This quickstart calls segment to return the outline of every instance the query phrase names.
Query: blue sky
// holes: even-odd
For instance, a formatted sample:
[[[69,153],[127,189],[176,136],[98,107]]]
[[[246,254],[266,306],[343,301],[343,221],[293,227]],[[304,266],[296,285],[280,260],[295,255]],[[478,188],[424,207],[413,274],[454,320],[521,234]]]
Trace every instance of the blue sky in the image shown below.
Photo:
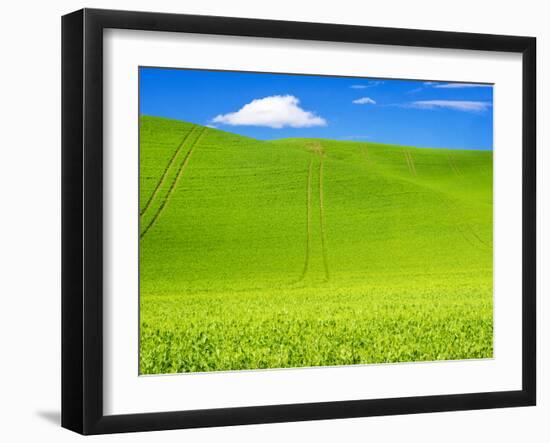
[[[140,72],[140,114],[167,117],[204,125],[264,140],[291,137],[321,138],[378,142],[424,147],[439,147],[489,150],[493,148],[493,89],[490,85],[431,81],[315,76],[155,68],[141,67]]]

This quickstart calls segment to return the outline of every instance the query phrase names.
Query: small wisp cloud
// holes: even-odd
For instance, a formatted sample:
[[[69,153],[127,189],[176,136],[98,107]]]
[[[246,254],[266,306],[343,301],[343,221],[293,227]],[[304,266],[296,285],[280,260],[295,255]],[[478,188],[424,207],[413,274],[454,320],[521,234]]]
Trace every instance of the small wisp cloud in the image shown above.
[[[413,101],[402,106],[406,107],[420,109],[447,109],[466,112],[481,112],[485,111],[491,107],[491,103],[488,102],[478,101],[443,100],[427,100],[423,101]]]
[[[350,86],[350,88],[355,89],[364,89],[381,85],[385,84],[384,83],[384,81],[378,80],[371,80],[366,83],[360,84],[355,84]]]
[[[327,121],[323,118],[310,111],[304,110],[299,106],[300,102],[297,97],[290,95],[275,95],[253,100],[235,112],[218,115],[212,119],[212,123],[224,124],[235,126],[261,126],[279,129],[285,127],[301,128],[327,125]]]
[[[360,98],[355,100],[351,103],[363,105],[366,104],[376,104],[376,101],[369,97],[364,97]]]
[[[493,86],[489,84],[485,84],[463,83],[444,83],[442,84],[434,84],[433,87],[439,89],[455,89],[476,88],[489,88]]]
[[[494,86],[491,84],[463,83],[452,83],[454,82],[446,83],[430,81],[425,81],[422,86],[409,91],[407,93],[417,93],[424,90],[425,88],[428,89],[432,88],[435,89],[460,89],[483,88],[491,88]]]

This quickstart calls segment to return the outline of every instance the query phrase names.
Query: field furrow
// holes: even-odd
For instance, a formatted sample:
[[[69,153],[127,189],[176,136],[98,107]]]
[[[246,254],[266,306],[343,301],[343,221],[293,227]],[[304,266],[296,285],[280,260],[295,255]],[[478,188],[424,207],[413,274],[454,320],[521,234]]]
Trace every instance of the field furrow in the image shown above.
[[[457,166],[451,154],[449,152],[448,157],[449,164],[453,172],[458,176],[462,175],[461,174],[460,171]]]
[[[416,167],[415,166],[414,161],[409,150],[405,150],[408,161],[411,174],[415,176],[417,175]]]
[[[140,216],[146,212],[157,195],[160,189],[165,182],[167,176],[170,170],[173,166],[177,157],[181,152],[187,140],[191,135],[195,129],[193,128],[192,130],[187,132],[184,136],[181,142],[173,154],[166,166],[162,174],[153,191],[143,207],[140,212]]]
[[[163,194],[158,195],[158,205],[153,215],[145,224],[143,229],[140,234],[140,238],[144,237],[146,234],[158,220],[163,211],[186,168],[195,147],[198,143],[205,131],[205,129],[196,131],[196,136],[192,140],[190,145],[182,161],[179,165],[171,182]]]
[[[328,263],[327,251],[325,231],[324,222],[324,202],[323,179],[323,168],[324,164],[323,159],[323,153],[320,154],[319,171],[319,218],[321,237],[323,264],[325,275],[325,279],[328,281],[330,278]]]
[[[311,240],[311,193],[313,164],[313,160],[310,160],[309,164],[307,181],[306,202],[306,228],[305,253],[304,264],[303,269],[298,282],[300,282],[305,278],[307,271],[309,263],[309,252]]]

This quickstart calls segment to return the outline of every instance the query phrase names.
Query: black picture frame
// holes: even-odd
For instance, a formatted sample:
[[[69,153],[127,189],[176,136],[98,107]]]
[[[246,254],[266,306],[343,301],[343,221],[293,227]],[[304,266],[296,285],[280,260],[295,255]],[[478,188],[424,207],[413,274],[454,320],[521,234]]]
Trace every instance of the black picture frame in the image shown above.
[[[83,9],[64,16],[62,20],[62,426],[82,434],[95,434],[310,420],[524,406],[536,404],[536,38],[525,37],[401,29],[173,14]],[[522,145],[523,161],[522,354],[522,389],[517,391],[491,392],[299,404],[291,404],[122,415],[103,415],[103,310],[102,287],[103,251],[103,147],[103,31],[108,28],[324,41],[507,52],[522,54],[523,74]]]

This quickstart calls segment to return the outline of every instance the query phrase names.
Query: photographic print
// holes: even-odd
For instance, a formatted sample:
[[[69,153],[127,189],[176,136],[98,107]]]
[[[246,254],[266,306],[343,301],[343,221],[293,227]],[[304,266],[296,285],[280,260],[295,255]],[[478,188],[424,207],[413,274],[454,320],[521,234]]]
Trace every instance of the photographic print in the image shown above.
[[[493,358],[493,88],[492,84],[428,80],[347,77],[139,67],[139,181],[140,375],[479,359]]]

